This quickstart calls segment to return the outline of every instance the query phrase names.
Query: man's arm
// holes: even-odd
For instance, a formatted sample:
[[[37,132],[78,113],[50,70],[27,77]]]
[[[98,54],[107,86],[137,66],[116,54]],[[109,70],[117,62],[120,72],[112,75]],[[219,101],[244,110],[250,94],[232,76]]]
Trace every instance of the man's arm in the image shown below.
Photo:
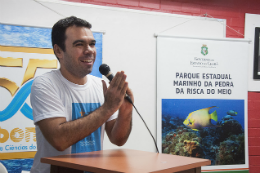
[[[63,151],[64,150],[85,137],[89,135],[97,129],[104,123],[107,121],[110,116],[120,108],[124,101],[124,97],[128,86],[127,82],[125,81],[126,75],[122,72],[117,73],[106,92],[104,104],[99,108],[87,116],[73,121],[67,122],[65,118],[50,118],[39,121],[37,124],[42,132],[47,141],[55,148],[59,151]],[[119,116],[121,111],[119,109]]]
[[[119,110],[119,113],[118,118],[113,120],[106,123],[106,131],[109,138],[112,143],[117,145],[120,146],[124,145],[126,142],[130,134],[132,126],[132,113],[133,105],[130,103],[125,99]],[[130,97],[133,103],[134,103],[134,99],[132,91],[128,88],[127,91],[128,96]],[[103,84],[104,89],[103,87],[104,93],[106,89],[106,85],[104,81]]]
[[[89,135],[96,130],[110,117],[110,114],[105,108],[101,107],[87,116],[84,117],[76,120],[67,122],[65,118],[50,118],[39,121],[37,124],[47,141],[55,148],[59,151],[62,151]]]

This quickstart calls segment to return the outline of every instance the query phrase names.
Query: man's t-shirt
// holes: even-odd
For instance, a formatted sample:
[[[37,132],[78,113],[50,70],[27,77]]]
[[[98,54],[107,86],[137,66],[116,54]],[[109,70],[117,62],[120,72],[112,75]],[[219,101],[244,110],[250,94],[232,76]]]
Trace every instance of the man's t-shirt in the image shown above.
[[[95,151],[102,150],[105,125],[104,124],[91,134],[65,150],[60,152],[50,145],[44,137],[37,124],[41,120],[49,118],[65,117],[67,121],[71,121],[86,116],[101,106],[104,102],[103,88],[101,79],[87,74],[87,83],[83,85],[78,85],[71,82],[64,78],[59,70],[54,70],[36,78],[33,83],[31,90],[31,95],[30,99],[33,110],[33,116],[36,127],[37,152],[35,156],[33,165],[30,173],[50,173],[50,164],[45,164],[40,162],[40,158],[75,153]],[[118,117],[116,112],[106,121],[110,121]]]

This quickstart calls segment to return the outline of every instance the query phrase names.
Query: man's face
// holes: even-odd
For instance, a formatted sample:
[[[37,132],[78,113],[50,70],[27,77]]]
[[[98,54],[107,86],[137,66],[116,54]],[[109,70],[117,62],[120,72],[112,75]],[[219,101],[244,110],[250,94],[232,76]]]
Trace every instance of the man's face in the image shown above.
[[[82,78],[86,76],[87,74],[91,73],[93,65],[95,61],[96,55],[96,51],[95,44],[96,42],[90,29],[89,29],[85,27],[80,27],[72,26],[68,28],[67,29],[65,33],[66,37],[65,44],[65,52],[63,52],[63,55],[61,59],[60,58],[61,67],[66,74],[68,78],[71,77]]]

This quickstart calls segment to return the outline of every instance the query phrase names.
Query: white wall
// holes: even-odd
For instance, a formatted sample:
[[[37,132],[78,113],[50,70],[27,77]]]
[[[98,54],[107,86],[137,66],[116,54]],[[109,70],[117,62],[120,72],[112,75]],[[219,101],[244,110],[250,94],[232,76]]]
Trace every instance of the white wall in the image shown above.
[[[32,0],[0,0],[0,23],[46,27],[51,27],[58,20],[67,16],[74,15],[85,19],[91,23],[94,31],[105,31],[103,46],[103,62],[109,64],[113,72],[124,70],[128,76],[128,80],[130,87],[133,91],[135,96],[135,104],[154,136],[156,137],[156,38],[153,34],[168,30],[162,34],[173,35],[178,35],[204,37],[222,38],[225,37],[225,20],[210,19],[202,17],[196,17],[176,15],[156,12],[149,12],[134,10],[90,5],[84,4],[50,0],[51,1],[39,1],[39,3]],[[133,113],[133,130],[127,143],[121,148],[127,148],[146,151],[155,151],[155,147],[149,134],[136,112]],[[115,148],[106,137],[104,145],[105,149]]]

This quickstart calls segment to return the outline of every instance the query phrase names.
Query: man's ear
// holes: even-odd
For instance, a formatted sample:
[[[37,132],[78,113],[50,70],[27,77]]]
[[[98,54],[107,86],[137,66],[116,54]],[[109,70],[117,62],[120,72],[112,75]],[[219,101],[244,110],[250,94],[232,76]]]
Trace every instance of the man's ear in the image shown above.
[[[56,44],[55,43],[53,50],[54,48],[54,52],[56,56],[60,59],[64,58],[63,57],[63,50]]]

